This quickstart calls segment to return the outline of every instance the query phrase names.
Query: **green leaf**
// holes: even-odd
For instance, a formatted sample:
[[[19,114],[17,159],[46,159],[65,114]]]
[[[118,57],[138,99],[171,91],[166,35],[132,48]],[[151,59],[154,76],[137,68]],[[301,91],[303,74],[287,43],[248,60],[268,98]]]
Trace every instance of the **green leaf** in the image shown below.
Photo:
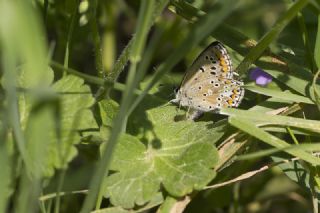
[[[113,119],[114,119],[118,111],[119,105],[118,103],[111,99],[107,99],[109,100],[103,100],[98,103],[100,111],[100,115],[102,119],[102,124],[106,126],[112,126]]]
[[[42,78],[38,78],[37,80],[33,79],[34,80],[30,81],[30,76],[33,74],[27,69],[24,68],[26,67],[21,67],[18,72],[19,76],[17,79],[17,86],[23,89],[26,89],[27,91],[19,94],[19,104],[20,120],[22,129],[25,129],[27,120],[32,107],[35,102],[40,100],[42,95],[43,96],[54,95],[52,90],[49,88],[53,81],[54,76],[53,74],[53,70],[49,67],[47,67],[47,71],[43,73]],[[41,87],[34,87],[35,84],[40,84],[41,81]],[[32,90],[33,91],[28,91],[28,89]],[[2,83],[6,84],[6,82]]]
[[[41,91],[34,93],[28,91],[20,94],[19,100],[20,121],[24,130],[26,127],[26,123],[29,122],[31,110],[36,103],[35,100],[47,99],[49,98],[44,95],[56,97],[58,93],[58,100],[60,104],[60,111],[58,115],[61,119],[58,123],[60,131],[60,140],[57,134],[57,129],[49,125],[43,125],[42,132],[47,131],[50,137],[46,139],[46,147],[43,147],[42,154],[46,156],[41,167],[43,176],[49,177],[53,175],[55,169],[64,168],[66,167],[68,162],[76,156],[77,151],[73,145],[77,144],[80,140],[80,135],[74,130],[83,130],[91,128],[98,128],[92,113],[89,108],[94,102],[89,86],[85,85],[83,79],[72,75],[68,75],[59,80],[52,85],[50,85],[53,78],[52,72],[49,68],[46,80],[45,78],[42,82],[47,82],[47,88],[41,95]],[[17,86],[24,88],[28,88],[27,81],[24,80],[25,73],[22,71],[18,82],[21,83]],[[40,135],[28,133],[27,129],[24,131],[30,136],[26,136],[30,139]],[[35,149],[37,148],[32,146],[28,149]],[[37,154],[32,157],[36,158]]]
[[[26,147],[28,155],[28,160],[32,168],[28,168],[30,173],[31,173],[33,178],[40,179],[43,174],[42,171],[46,170],[47,165],[43,162],[46,162],[47,153],[43,151],[50,145],[50,140],[47,140],[56,132],[50,131],[55,129],[55,121],[54,117],[58,102],[54,103],[53,101],[39,101],[38,103],[34,104],[28,118],[28,120],[25,131]]]
[[[116,172],[107,177],[106,186],[106,196],[109,197],[113,205],[125,208],[131,208],[136,205],[142,205],[148,202],[159,190],[161,184],[171,195],[179,197],[190,193],[194,190],[200,190],[214,178],[215,174],[212,168],[216,165],[218,158],[218,154],[214,144],[223,134],[224,125],[216,124],[209,122],[174,121],[183,116],[180,110],[177,114],[177,108],[174,106],[163,106],[146,111],[150,123],[142,121],[147,137],[145,137],[143,142],[136,137],[126,134],[122,135],[116,147],[111,167]]]
[[[53,141],[50,154],[51,154],[52,158],[49,163],[47,172],[52,175],[53,171],[52,168],[64,168],[67,164],[77,153],[76,149],[73,145],[77,144],[80,140],[80,135],[74,130],[83,130],[93,128],[97,128],[97,124],[89,107],[91,107],[94,102],[94,99],[91,93],[89,86],[84,84],[84,80],[78,77],[71,75],[67,75],[52,85],[53,90],[59,94],[60,94],[61,108],[60,116],[61,118],[61,140],[59,145],[61,149],[57,149],[57,140]],[[62,159],[59,159],[59,156],[62,156]]]

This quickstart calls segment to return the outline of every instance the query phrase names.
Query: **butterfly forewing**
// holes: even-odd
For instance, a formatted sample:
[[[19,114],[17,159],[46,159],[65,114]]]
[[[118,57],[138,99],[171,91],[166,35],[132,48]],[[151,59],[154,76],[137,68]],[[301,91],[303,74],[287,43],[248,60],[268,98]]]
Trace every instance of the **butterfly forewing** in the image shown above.
[[[215,78],[218,77],[231,78],[233,77],[232,64],[231,60],[229,56],[225,47],[219,42],[214,42],[202,52],[193,63],[186,73],[186,74],[182,82],[181,86],[189,86],[189,84],[193,84],[194,82],[198,82],[208,78],[209,77]]]

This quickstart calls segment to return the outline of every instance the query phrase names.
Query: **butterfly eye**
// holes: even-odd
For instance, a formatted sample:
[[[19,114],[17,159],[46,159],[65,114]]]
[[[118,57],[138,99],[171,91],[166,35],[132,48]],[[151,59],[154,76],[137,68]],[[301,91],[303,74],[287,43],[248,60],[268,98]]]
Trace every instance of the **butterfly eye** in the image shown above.
[[[174,93],[177,94],[179,91],[180,93],[179,88],[180,87],[178,87],[174,89]]]

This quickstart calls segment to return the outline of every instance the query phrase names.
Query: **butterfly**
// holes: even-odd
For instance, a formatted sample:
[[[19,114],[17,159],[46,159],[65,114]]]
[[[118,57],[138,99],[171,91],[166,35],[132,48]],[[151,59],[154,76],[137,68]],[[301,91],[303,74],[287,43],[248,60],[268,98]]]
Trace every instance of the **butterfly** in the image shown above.
[[[169,102],[175,103],[193,110],[193,114],[188,118],[194,120],[201,116],[205,112],[219,112],[220,109],[226,107],[238,107],[244,96],[244,90],[242,87],[243,81],[234,79],[234,76],[238,74],[233,71],[232,62],[226,49],[221,42],[215,41],[204,50],[196,59],[186,73],[179,88],[175,92],[175,98]]]

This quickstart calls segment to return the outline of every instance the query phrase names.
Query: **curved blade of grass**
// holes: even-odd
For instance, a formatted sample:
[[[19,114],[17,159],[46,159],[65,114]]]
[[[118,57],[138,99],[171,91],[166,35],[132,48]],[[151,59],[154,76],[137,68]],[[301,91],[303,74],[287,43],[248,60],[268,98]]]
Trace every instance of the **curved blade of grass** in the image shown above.
[[[308,68],[313,71],[315,71],[315,63],[314,58],[312,52],[309,36],[308,30],[306,25],[304,16],[303,15],[300,11],[297,16],[297,18],[304,45],[305,51],[306,52],[305,59],[308,64]]]
[[[320,112],[320,97],[319,86],[316,85],[316,82],[318,78],[320,73],[320,68],[315,75],[313,79],[312,86],[313,91],[315,99],[315,101]]]
[[[288,24],[298,13],[300,11],[307,5],[308,1],[309,0],[299,0],[294,3],[289,9],[275,24],[271,30],[267,32],[254,48],[251,49],[248,54],[236,69],[240,74],[246,72],[251,64],[256,60],[257,60],[270,44],[270,43],[276,39],[281,32]]]
[[[137,36],[135,35],[134,34],[132,38],[130,41],[127,46],[126,46],[117,60],[113,68],[110,73],[107,73],[106,80],[109,81],[113,81],[113,82],[117,79],[119,75],[122,71],[127,63],[129,59],[130,53],[132,50],[132,45]],[[150,29],[156,19],[162,12],[166,6],[168,4],[169,0],[159,0],[155,2],[155,6],[156,10],[154,11],[152,15],[152,19],[150,23],[148,24],[147,29],[148,30]]]
[[[253,122],[257,125],[279,125],[288,126],[305,129],[319,133],[320,133],[320,121],[312,120],[308,120],[304,119],[285,116],[277,115],[270,115],[262,113],[251,111],[242,110],[236,109],[226,108],[221,110],[221,114],[229,115],[230,116],[241,119],[245,119],[249,121]]]
[[[241,130],[270,145],[279,149],[282,149],[290,147],[290,144],[289,144],[282,140],[266,132],[259,128],[253,123],[248,121],[243,118],[235,117],[230,117],[229,120],[230,124],[231,124]],[[320,165],[320,159],[305,151],[299,149],[289,150],[291,149],[287,150],[283,150],[286,152],[292,155],[312,164],[313,165]]]
[[[261,94],[272,97],[278,98],[283,100],[295,102],[299,103],[314,104],[310,99],[303,96],[298,95],[290,93],[291,92],[284,92],[267,88],[256,86],[244,86],[244,88],[251,91],[256,93]]]
[[[320,68],[320,15],[318,15],[318,26],[316,40],[314,52],[314,59],[319,70]]]
[[[70,22],[68,27],[68,31],[66,44],[64,58],[64,67],[67,68],[69,67],[69,60],[70,52],[69,54],[70,45],[73,34],[74,29],[75,27],[76,21],[78,17],[78,12],[79,0],[78,0],[73,4],[74,8],[72,13]]]
[[[290,69],[295,75],[292,75],[286,74],[282,72],[274,70],[264,70],[268,73],[275,79],[280,82],[284,84],[295,91],[303,95],[304,96],[309,96],[311,100],[317,101],[316,100],[314,94],[311,90],[311,84],[313,77],[310,72],[309,72],[305,70],[300,70],[300,68],[295,66],[289,63]],[[314,84],[314,88],[320,89],[319,85]],[[300,73],[296,73],[297,70]]]
[[[11,183],[12,175],[12,168],[13,168],[11,159],[10,158],[10,154],[8,150],[8,144],[9,146],[10,142],[8,139],[8,119],[6,115],[2,109],[1,112],[3,116],[1,116],[0,129],[0,165],[1,169],[0,178],[0,188],[2,189],[0,192],[0,212],[6,212],[7,208],[9,204],[9,200],[10,194],[8,193],[12,190],[11,188],[13,184],[9,184]]]
[[[90,4],[91,4],[90,9],[91,7],[91,19],[90,24],[91,30],[93,34],[93,38],[95,55],[95,65],[98,76],[100,77],[104,76],[104,69],[102,59],[102,51],[101,38],[100,38],[98,22],[97,18],[97,14],[98,0],[92,0]]]
[[[262,151],[258,151],[253,153],[240,155],[241,156],[237,156],[237,160],[249,160],[257,158],[261,158],[267,156],[269,156],[278,152],[290,150],[300,150],[308,152],[316,151],[320,151],[320,143],[316,143],[314,144],[307,144],[291,145],[285,148],[279,149],[280,148],[275,148],[267,149]]]
[[[136,39],[133,41],[131,55],[130,53],[131,64],[126,84],[126,89],[123,94],[119,111],[115,119],[112,131],[107,143],[106,147],[102,154],[101,159],[91,180],[89,188],[89,194],[87,195],[81,210],[81,213],[86,213],[90,211],[94,205],[96,199],[100,190],[102,183],[104,177],[108,174],[108,170],[110,163],[111,157],[120,133],[123,129],[127,115],[127,112],[133,98],[133,91],[135,87],[135,78],[137,63],[139,60],[143,50],[146,41],[146,37],[151,23],[152,17],[155,7],[154,1],[145,0],[141,2],[141,8],[139,12],[138,22],[137,27]],[[99,198],[97,204],[99,207]]]
[[[29,71],[29,76],[26,76],[32,86],[39,86],[39,81],[47,69],[46,46],[45,48],[44,34],[41,28],[39,18],[36,13],[27,1],[16,2],[14,1],[0,1],[0,39],[3,55],[2,59],[3,71],[4,71],[3,78],[8,84],[5,89],[8,106],[7,112],[9,122],[13,130],[16,144],[24,163],[27,168],[26,171],[29,172],[30,164],[27,159],[25,140],[21,127],[18,106],[18,101],[16,91],[16,77],[17,69],[16,65],[22,61],[25,63],[25,69]]]

